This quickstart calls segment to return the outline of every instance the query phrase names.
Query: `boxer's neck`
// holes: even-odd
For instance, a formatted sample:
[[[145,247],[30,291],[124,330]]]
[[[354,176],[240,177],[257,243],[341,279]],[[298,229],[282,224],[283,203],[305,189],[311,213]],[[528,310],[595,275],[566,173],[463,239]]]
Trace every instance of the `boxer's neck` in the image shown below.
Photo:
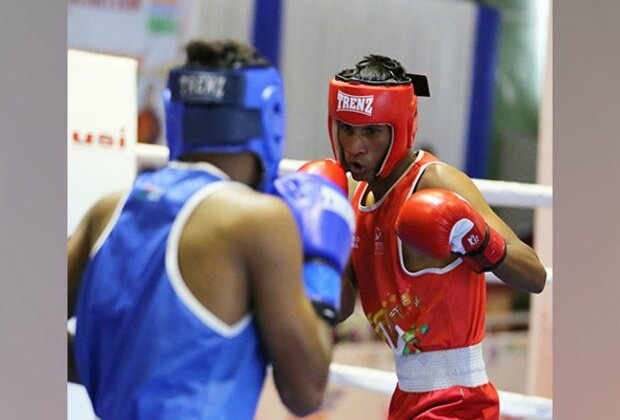
[[[418,153],[410,150],[404,158],[396,164],[394,168],[387,177],[383,179],[376,177],[372,180],[368,181],[368,185],[373,194],[375,202],[380,200],[415,160]]]
[[[254,154],[249,152],[237,153],[210,153],[193,153],[185,156],[180,160],[188,162],[207,162],[219,168],[231,178],[231,180],[243,183],[255,189],[260,181],[261,167],[258,158]]]

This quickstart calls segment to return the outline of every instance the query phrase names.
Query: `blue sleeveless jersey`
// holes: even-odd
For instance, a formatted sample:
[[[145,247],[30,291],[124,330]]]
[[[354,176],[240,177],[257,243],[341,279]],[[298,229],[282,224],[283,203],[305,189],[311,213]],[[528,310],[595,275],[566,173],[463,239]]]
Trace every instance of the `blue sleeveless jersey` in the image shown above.
[[[75,351],[79,375],[89,394],[96,414],[103,419],[253,419],[265,375],[266,363],[253,317],[248,315],[234,326],[228,326],[208,311],[189,291],[181,277],[178,265],[177,246],[182,228],[194,208],[213,191],[240,185],[227,180],[223,173],[209,165],[204,168],[175,162],[169,166],[154,172],[139,175],[125,202],[119,206],[110,223],[95,246],[83,277],[77,308]]]

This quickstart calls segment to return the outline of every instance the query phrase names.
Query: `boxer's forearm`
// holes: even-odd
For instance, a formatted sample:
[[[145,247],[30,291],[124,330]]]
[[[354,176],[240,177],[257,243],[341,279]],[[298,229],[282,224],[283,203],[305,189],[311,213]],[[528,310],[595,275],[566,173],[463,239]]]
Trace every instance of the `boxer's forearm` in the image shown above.
[[[351,316],[354,311],[355,307],[356,297],[357,294],[353,285],[344,276],[342,283],[341,306],[338,316],[338,321],[339,323],[344,321]]]
[[[546,272],[544,267],[537,256],[531,248],[524,244],[507,242],[506,247],[506,256],[504,261],[492,272],[504,282],[514,288],[523,291],[534,293],[539,293],[543,290],[546,280]]]
[[[287,338],[287,344],[284,349],[285,355],[272,360],[274,364],[274,382],[284,405],[293,413],[298,416],[305,416],[317,410],[321,404],[327,384],[333,346],[333,330],[331,326],[317,315],[315,315],[317,322],[306,326],[304,333],[297,330],[291,331]]]
[[[342,277],[341,307],[338,316],[338,323],[345,321],[354,311],[358,292],[357,281],[351,260],[350,260]]]

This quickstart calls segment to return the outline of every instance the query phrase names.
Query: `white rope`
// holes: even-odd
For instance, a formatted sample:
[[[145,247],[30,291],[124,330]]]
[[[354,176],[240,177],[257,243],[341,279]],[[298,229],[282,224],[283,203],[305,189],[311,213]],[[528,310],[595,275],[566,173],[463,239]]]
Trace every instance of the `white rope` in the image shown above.
[[[394,390],[397,383],[396,373],[357,366],[344,365],[336,363],[331,363],[330,369],[329,379],[331,383],[369,390],[387,395],[391,395]],[[530,396],[504,391],[498,391],[500,402],[500,411],[502,415],[506,416],[531,419],[552,419],[552,400],[546,398],[535,396]]]
[[[385,395],[391,395],[397,383],[397,379],[394,373],[375,369],[331,363],[329,377],[330,383],[378,392]],[[529,396],[503,391],[498,391],[500,402],[500,414],[509,417],[546,420],[552,418],[552,400],[535,396]],[[88,396],[83,386],[68,382],[68,419],[82,420],[87,419],[96,419]]]
[[[483,194],[490,205],[502,207],[504,206],[522,208],[552,208],[552,186],[513,182],[473,179],[473,181]],[[167,146],[144,144],[136,144],[137,162],[138,169],[155,168],[160,167],[166,164],[168,159],[168,150]],[[280,164],[279,171],[284,174],[292,172],[308,161],[303,160],[283,159]]]
[[[141,143],[137,143],[136,146],[137,166],[138,170],[158,168],[168,164],[169,150],[166,146],[147,144]]]
[[[368,390],[387,395],[391,395],[397,383],[396,373],[363,367],[331,363],[330,367],[329,378],[330,383]],[[505,416],[532,419],[552,419],[552,400],[536,396],[530,396],[504,391],[498,391],[500,402],[500,413]],[[87,395],[82,385],[68,383],[68,408],[70,413],[75,413],[72,417],[76,419],[95,418]]]
[[[513,182],[478,179],[473,179],[474,183],[483,194],[485,198],[491,206],[522,208],[552,208],[552,186]]]

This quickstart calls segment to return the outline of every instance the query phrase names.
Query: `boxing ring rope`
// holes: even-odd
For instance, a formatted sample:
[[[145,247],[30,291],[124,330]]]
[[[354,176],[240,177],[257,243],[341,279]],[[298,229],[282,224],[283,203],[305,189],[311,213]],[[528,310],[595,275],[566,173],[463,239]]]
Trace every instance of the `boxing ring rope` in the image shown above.
[[[550,186],[513,182],[473,179],[474,182],[491,206],[502,206],[522,208],[552,208],[552,187]],[[145,144],[137,144],[136,146],[138,169],[153,168],[161,167],[167,163],[168,157],[168,150],[165,146]],[[283,159],[280,164],[280,173],[288,173],[296,170],[307,161],[304,160]]]
[[[474,182],[491,205],[525,208],[529,208],[552,207],[552,187],[548,186],[513,182],[473,179]],[[280,172],[288,173],[296,170],[307,161],[301,160],[283,159],[280,165]]]
[[[524,208],[552,208],[552,186],[500,181],[472,179],[491,206],[500,206]],[[330,383],[344,385],[369,390],[388,395],[392,393],[397,382],[396,373],[369,368],[332,363],[330,367]],[[504,391],[499,391],[501,415],[510,417],[532,419],[552,419],[552,400],[536,396],[530,396]],[[164,146],[144,144],[136,144],[137,170],[161,167],[168,162],[168,149]],[[280,165],[280,173],[288,173],[294,171],[307,161],[301,160],[283,159]],[[491,273],[487,273],[487,281],[493,283],[501,283],[499,279]],[[553,273],[552,268],[546,267],[548,277],[547,281],[552,283]]]

